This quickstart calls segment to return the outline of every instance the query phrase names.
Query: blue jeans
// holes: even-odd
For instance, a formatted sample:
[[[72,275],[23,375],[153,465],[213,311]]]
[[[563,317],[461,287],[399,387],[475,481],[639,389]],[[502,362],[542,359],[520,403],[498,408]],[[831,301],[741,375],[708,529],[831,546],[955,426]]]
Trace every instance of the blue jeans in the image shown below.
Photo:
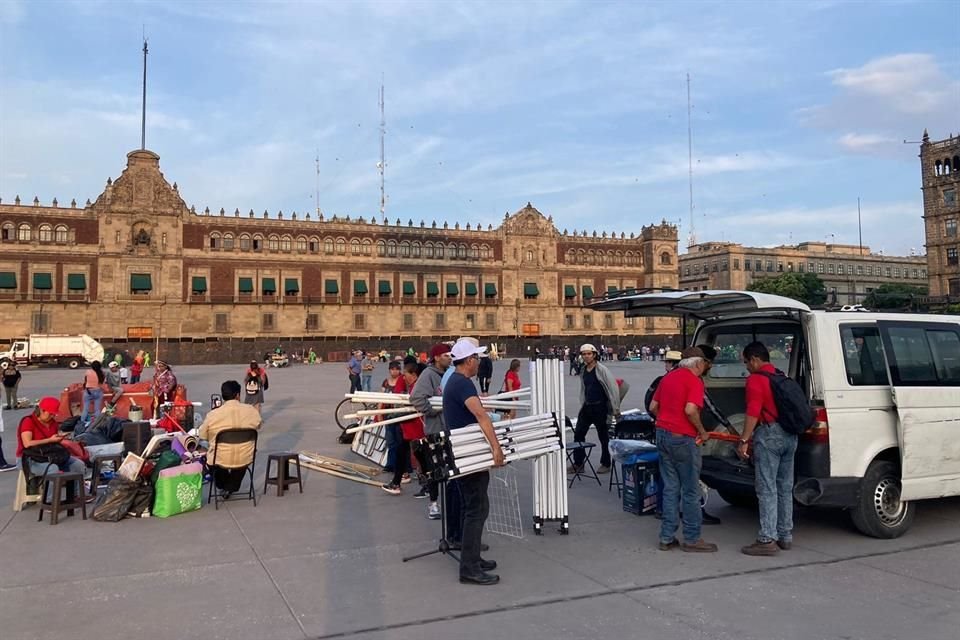
[[[21,459],[21,464],[29,464],[30,474],[35,477],[42,477],[44,473],[71,472],[85,473],[86,467],[83,461],[71,456],[66,463],[62,465],[51,465],[45,462],[39,462],[31,460]]]
[[[780,540],[792,541],[793,516],[794,458],[798,443],[798,437],[785,431],[776,423],[758,426],[753,437],[753,449],[756,490],[759,502],[760,530],[757,540],[764,543]]]
[[[683,538],[685,543],[694,543],[700,539],[702,519],[699,480],[701,469],[701,453],[695,442],[695,437],[677,434],[658,428],[656,432],[656,442],[659,455],[660,474],[663,482],[663,509],[661,525],[660,541],[666,543],[673,541],[679,525],[679,514],[682,502],[683,524]]]
[[[85,423],[89,415],[89,406],[92,400],[94,407],[93,418],[100,414],[104,395],[102,389],[98,388],[95,389],[85,389],[83,396],[83,405],[81,417],[81,422]]]
[[[365,373],[361,375],[361,382],[362,390],[366,392],[371,392],[372,377],[372,373]]]
[[[399,424],[393,424],[384,426],[385,432],[385,444],[387,448],[387,456],[385,464],[385,468],[395,470],[397,465],[397,454],[399,446],[402,441],[402,432]]]

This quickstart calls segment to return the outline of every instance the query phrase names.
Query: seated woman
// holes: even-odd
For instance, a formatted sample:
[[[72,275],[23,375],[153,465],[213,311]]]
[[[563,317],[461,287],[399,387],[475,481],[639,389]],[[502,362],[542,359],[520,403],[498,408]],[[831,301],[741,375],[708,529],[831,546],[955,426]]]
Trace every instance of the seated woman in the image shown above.
[[[16,456],[21,459],[21,466],[27,465],[31,476],[42,477],[51,468],[66,472],[84,472],[86,467],[84,462],[74,457],[68,457],[65,462],[58,464],[51,464],[47,461],[39,458],[31,458],[29,448],[50,444],[59,444],[69,435],[60,431],[60,426],[55,419],[60,403],[55,397],[44,397],[39,403],[34,412],[24,417],[19,424],[17,432],[17,445]],[[24,451],[28,450],[25,456]]]

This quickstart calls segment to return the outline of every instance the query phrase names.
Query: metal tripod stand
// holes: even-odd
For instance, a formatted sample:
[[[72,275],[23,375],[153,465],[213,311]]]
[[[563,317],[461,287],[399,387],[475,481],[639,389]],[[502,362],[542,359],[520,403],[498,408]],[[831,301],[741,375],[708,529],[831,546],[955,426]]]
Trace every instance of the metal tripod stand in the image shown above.
[[[401,558],[404,563],[413,560],[439,553],[439,554],[448,555],[459,563],[460,561],[459,555],[452,549],[447,536],[448,535],[446,513],[446,493],[448,480],[446,478],[438,480],[439,488],[439,501],[441,513],[441,536],[437,548],[432,550]]]

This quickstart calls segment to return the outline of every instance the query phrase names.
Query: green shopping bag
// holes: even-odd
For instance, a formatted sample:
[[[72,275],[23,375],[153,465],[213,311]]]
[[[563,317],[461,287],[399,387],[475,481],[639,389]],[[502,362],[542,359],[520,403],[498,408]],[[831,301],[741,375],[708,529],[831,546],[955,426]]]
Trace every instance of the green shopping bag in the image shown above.
[[[201,463],[197,462],[165,469],[161,471],[155,484],[155,500],[152,515],[163,518],[199,509],[202,503],[202,480],[203,468]]]

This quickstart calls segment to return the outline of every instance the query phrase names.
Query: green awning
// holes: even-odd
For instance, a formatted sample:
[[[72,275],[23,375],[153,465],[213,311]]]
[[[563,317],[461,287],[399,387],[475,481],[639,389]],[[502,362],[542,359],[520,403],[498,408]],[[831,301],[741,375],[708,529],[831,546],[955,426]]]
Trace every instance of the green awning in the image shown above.
[[[33,288],[36,290],[50,290],[53,288],[52,281],[52,275],[49,273],[33,273]]]
[[[379,295],[389,296],[392,292],[391,282],[387,280],[380,280],[378,284],[378,291]]]
[[[465,294],[468,296],[477,296],[478,292],[476,283],[472,282],[465,283]]]
[[[427,282],[427,295],[430,297],[435,297],[439,295],[439,288],[438,283],[434,282]]]
[[[0,289],[17,289],[16,274],[13,272],[0,272]]]
[[[415,283],[412,281],[404,281],[402,287],[403,295],[415,295]]]
[[[326,279],[325,282],[325,294],[330,295],[337,295],[339,291],[338,281],[335,279]]]
[[[582,288],[583,296],[584,299],[588,299],[593,297],[593,293],[592,286],[588,285],[584,285]]]
[[[295,278],[286,278],[284,281],[284,291],[287,295],[299,293],[300,290],[298,280]]]
[[[354,295],[364,295],[368,293],[367,285],[365,280],[354,280]]]
[[[524,296],[530,296],[535,297],[539,295],[538,287],[536,283],[524,283]]]
[[[206,276],[192,276],[192,292],[200,294],[206,293],[207,289]]]
[[[132,291],[152,291],[152,283],[151,274],[131,274],[131,280],[130,285]]]
[[[458,283],[448,282],[446,285],[446,293],[447,297],[457,297],[459,294]]]
[[[253,278],[249,277],[240,277],[238,283],[238,287],[239,293],[248,294],[253,293],[254,289],[253,282]]]
[[[485,297],[491,298],[497,296],[497,289],[495,283],[485,283],[484,287]]]
[[[275,278],[270,277],[262,278],[262,291],[264,295],[270,295],[275,294],[277,289],[276,284]]]
[[[82,273],[72,273],[67,275],[67,284],[68,290],[86,290],[86,274]]]
[[[618,291],[618,287],[615,285],[608,285],[608,294],[613,293]]]
[[[576,298],[576,287],[573,285],[564,285],[564,297],[569,299],[570,298]]]

